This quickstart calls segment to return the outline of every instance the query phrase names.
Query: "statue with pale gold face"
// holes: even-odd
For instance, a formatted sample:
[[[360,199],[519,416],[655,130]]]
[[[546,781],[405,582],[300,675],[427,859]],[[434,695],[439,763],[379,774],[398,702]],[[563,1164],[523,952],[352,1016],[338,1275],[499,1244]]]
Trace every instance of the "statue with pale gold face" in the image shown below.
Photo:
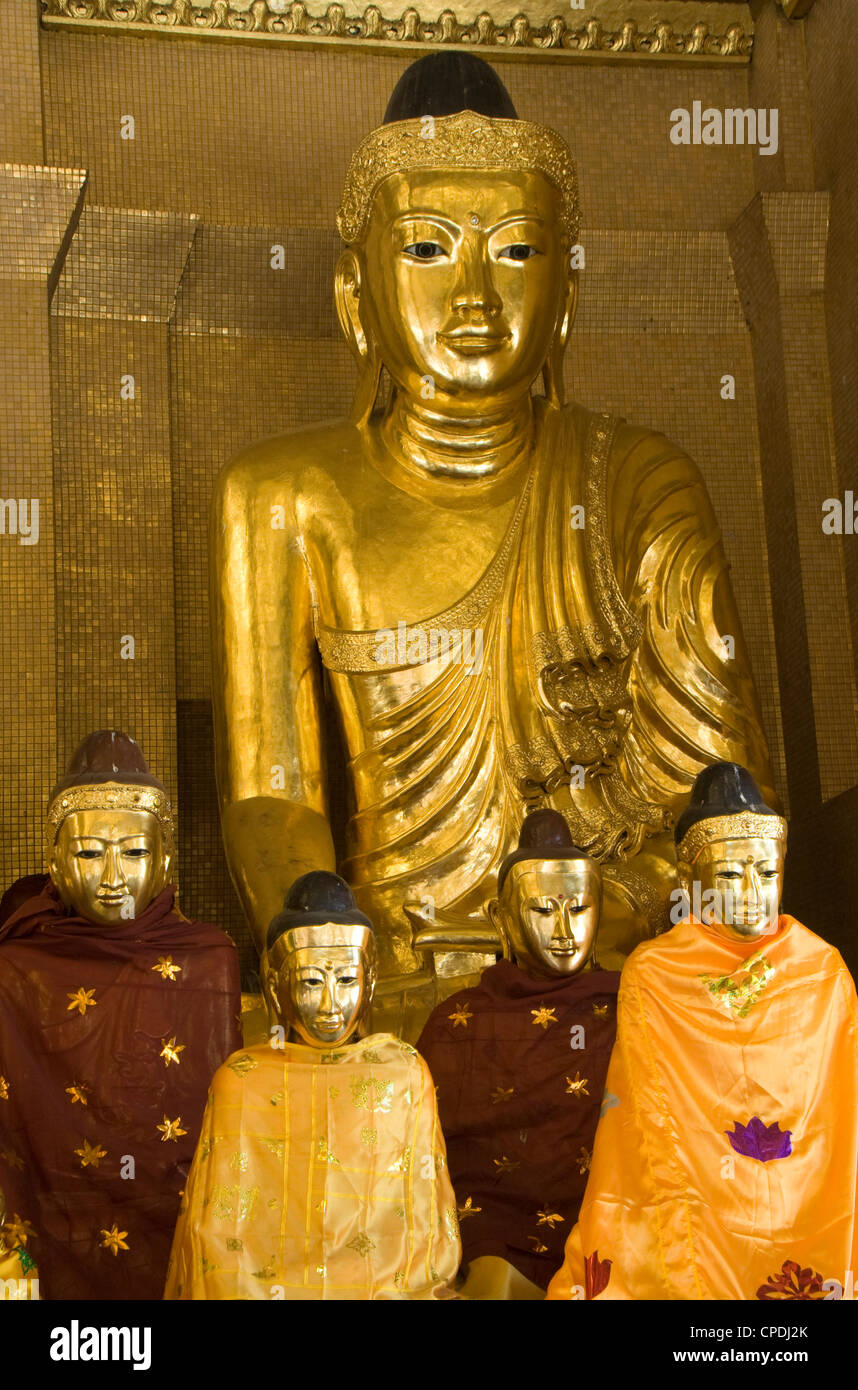
[[[843,1296],[844,1278],[858,1252],[858,1001],[855,986],[837,950],[781,909],[787,823],[768,803],[746,767],[721,761],[702,770],[675,828],[682,901],[678,923],[659,939],[639,945],[624,968],[619,998],[617,1039],[608,1070],[606,1095],[578,1224],[568,1237],[563,1266],[549,1285],[548,1299],[745,1300],[818,1299]]]
[[[578,297],[579,202],[573,156],[557,132],[518,118],[506,89],[488,65],[469,53],[436,53],[411,65],[397,85],[384,120],[353,154],[337,222],[345,244],[335,275],[336,312],[359,369],[352,415],[251,446],[222,472],[213,500],[211,564],[217,767],[226,853],[261,952],[268,923],[292,880],[311,867],[340,865],[376,929],[379,967],[375,1014],[397,1029],[410,1029],[439,997],[435,978],[413,948],[403,903],[419,901],[479,924],[524,816],[533,809],[556,809],[587,856],[603,864],[603,956],[616,965],[637,941],[664,927],[675,872],[670,824],[698,770],[716,757],[739,757],[768,781],[769,765],[751,673],[716,523],[702,480],[691,461],[663,437],[565,401],[563,364]],[[344,846],[333,845],[326,788],[325,698],[332,700],[345,747],[351,813]]]
[[[450,1297],[460,1255],[457,1218],[431,1076],[413,1047],[388,1034],[365,1035],[375,981],[376,953],[373,929],[344,880],[327,871],[311,871],[297,880],[269,928],[265,986],[275,1020],[268,1042],[238,1052],[217,1071],[174,1242],[166,1297],[172,1299],[429,1299]]]
[[[432,1013],[417,1044],[434,1076],[462,1229],[466,1298],[540,1299],[560,1260],[564,1241],[576,1219],[585,1188],[615,1030],[619,973],[599,969],[595,957],[602,888],[600,864],[573,843],[565,819],[553,809],[532,812],[523,823],[518,846],[501,865],[496,898],[489,903],[489,918],[504,958],[483,972],[478,984],[443,1001]],[[433,939],[439,946],[455,940],[455,928],[436,920]],[[429,944],[428,928],[421,928],[414,939]],[[451,930],[446,943],[439,938],[445,925]]]
[[[0,1183],[14,1208],[27,1216],[28,1252],[38,1261],[41,1289],[46,1298],[156,1298],[161,1296],[181,1185],[191,1160],[211,1075],[239,1043],[240,990],[236,949],[224,932],[178,912],[173,874],[174,823],[166,788],[151,772],[137,742],[118,730],[97,730],[83,739],[50,795],[46,820],[46,847],[51,881],[35,880],[33,891],[0,926]]]

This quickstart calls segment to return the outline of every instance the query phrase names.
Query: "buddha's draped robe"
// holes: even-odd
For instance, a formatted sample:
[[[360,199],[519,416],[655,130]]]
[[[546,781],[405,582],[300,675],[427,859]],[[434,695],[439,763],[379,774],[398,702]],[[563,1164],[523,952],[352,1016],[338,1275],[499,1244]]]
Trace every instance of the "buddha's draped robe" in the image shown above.
[[[569,1237],[563,1266],[550,1285],[548,1298],[599,1297],[604,1299],[729,1300],[821,1298],[849,1287],[847,1271],[857,1268],[856,1203],[858,1164],[858,1011],[854,984],[838,952],[791,917],[781,916],[777,933],[750,947],[728,941],[691,921],[636,949],[624,968],[619,995],[617,1040],[609,1068],[603,1117],[597,1131],[591,1172],[577,1227]]]
[[[356,809],[349,825],[346,873],[364,910],[380,928],[381,971],[399,971],[409,955],[409,932],[400,906],[404,900],[430,896],[438,906],[480,914],[528,809],[551,804],[566,814],[575,843],[607,863],[606,890],[615,876],[640,911],[644,925],[607,921],[601,938],[606,961],[616,965],[641,937],[668,926],[665,870],[674,855],[666,830],[701,768],[722,758],[746,765],[771,797],[771,774],[756,695],[719,533],[705,486],[693,462],[665,438],[574,406],[563,409],[538,407],[534,458],[502,545],[480,581],[452,607],[381,639],[378,632],[343,632],[317,622],[316,637],[344,718]],[[652,851],[654,862],[633,859],[641,849]]]
[[[435,1079],[451,1177],[457,1198],[465,1263],[486,1255],[502,1257],[533,1283],[545,1289],[560,1260],[565,1239],[575,1223],[586,1183],[616,1023],[618,973],[594,969],[568,978],[536,979],[505,959],[485,971],[478,987],[461,991],[434,1009],[417,1044]]]
[[[298,1044],[261,1045],[233,1055],[215,1076],[174,1242],[166,1299],[318,1300],[427,1299],[449,1296],[461,1257],[456,1213],[429,1069],[412,1048],[391,1035],[378,1034],[328,1053]]]
[[[175,887],[166,887],[137,919],[105,928],[66,913],[54,889],[50,887],[16,911],[0,931],[0,1174],[8,1215],[17,1215],[32,1228],[27,1248],[38,1264],[43,1299],[160,1299],[180,1196],[192,1158],[211,1076],[240,1042],[240,991],[236,949],[228,937],[212,925],[186,920],[174,907]]]

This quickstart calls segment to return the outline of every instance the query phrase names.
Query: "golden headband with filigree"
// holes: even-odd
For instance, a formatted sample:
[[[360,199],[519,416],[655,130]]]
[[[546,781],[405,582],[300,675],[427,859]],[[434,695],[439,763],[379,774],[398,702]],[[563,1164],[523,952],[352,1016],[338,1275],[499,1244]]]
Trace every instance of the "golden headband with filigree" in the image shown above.
[[[375,942],[372,930],[364,925],[332,922],[302,925],[288,928],[280,935],[269,949],[269,959],[279,963],[299,950],[310,948],[322,948],[357,947],[371,960],[375,957]],[[320,933],[324,933],[324,940],[320,940]]]
[[[522,169],[539,171],[548,178],[561,194],[561,221],[564,245],[567,249],[578,240],[579,212],[576,171],[568,146],[557,133],[546,127],[518,119],[493,118],[466,111],[449,116],[406,120],[378,127],[362,142],[352,157],[336,222],[340,235],[349,246],[361,240],[366,228],[373,197],[381,182],[391,174],[418,169],[470,168],[484,170]]]
[[[47,815],[47,833],[49,844],[53,845],[62,822],[71,814],[78,811],[119,809],[124,810],[147,811],[157,818],[170,846],[174,837],[174,825],[170,803],[165,793],[156,787],[129,783],[103,782],[73,786],[61,791],[49,804]]]
[[[691,865],[706,846],[716,841],[756,838],[787,841],[787,821],[781,817],[754,812],[741,812],[708,818],[697,822],[691,826],[677,846],[677,859]]]

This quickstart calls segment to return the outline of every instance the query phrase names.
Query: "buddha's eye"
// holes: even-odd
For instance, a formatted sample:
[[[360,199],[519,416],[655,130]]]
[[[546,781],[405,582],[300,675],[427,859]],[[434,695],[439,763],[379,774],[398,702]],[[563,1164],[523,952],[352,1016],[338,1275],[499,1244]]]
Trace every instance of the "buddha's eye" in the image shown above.
[[[338,977],[338,983],[343,986],[351,986],[357,983],[358,976],[351,974]]]
[[[525,243],[516,243],[502,249],[498,254],[499,258],[503,258],[518,262],[522,262],[540,254],[537,248]]]
[[[570,904],[569,909],[570,913],[575,914],[579,914],[586,911],[586,904],[580,904],[574,905]]]
[[[546,905],[537,900],[531,900],[527,905],[529,910],[544,915],[551,915],[555,909],[551,904]]]
[[[319,976],[304,976],[301,982],[305,986],[311,988],[322,988],[324,984],[324,978]]]
[[[738,880],[742,878],[742,874],[737,871],[723,870],[718,873],[719,878],[733,880]]]
[[[777,877],[778,873],[777,869],[762,869],[760,873],[761,878],[769,880]]]
[[[134,847],[123,850],[123,855],[126,857],[130,857],[138,859],[149,857],[150,851],[145,847]]]
[[[101,857],[101,851],[97,849],[81,849],[75,851],[75,857],[89,860]]]
[[[403,248],[404,253],[417,259],[426,261],[434,259],[445,254],[443,246],[431,241],[419,241]]]

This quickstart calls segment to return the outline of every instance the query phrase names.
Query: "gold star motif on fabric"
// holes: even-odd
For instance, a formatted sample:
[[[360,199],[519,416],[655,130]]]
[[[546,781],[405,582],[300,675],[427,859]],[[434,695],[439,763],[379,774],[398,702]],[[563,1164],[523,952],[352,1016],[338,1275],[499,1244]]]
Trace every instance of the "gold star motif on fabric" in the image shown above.
[[[231,1069],[237,1076],[243,1077],[257,1068],[258,1062],[246,1053],[243,1053],[228,1060],[225,1065]],[[281,1091],[278,1095],[283,1096]]]
[[[463,1205],[457,1208],[460,1222],[470,1215],[480,1213],[482,1208],[474,1206],[472,1201],[472,1197],[468,1196]]]
[[[577,1096],[589,1096],[588,1083],[588,1078],[580,1078],[580,1071],[576,1071],[574,1080],[566,1076],[566,1093]]]
[[[82,1147],[74,1150],[75,1155],[80,1158],[81,1167],[93,1166],[94,1168],[98,1168],[102,1159],[107,1156],[107,1151],[98,1144],[92,1145],[87,1140],[83,1140]]]
[[[460,1026],[467,1027],[469,1020],[474,1016],[466,1004],[459,1004],[455,1010],[448,1015],[448,1019],[453,1023],[454,1028]]]
[[[513,1160],[504,1154],[499,1158],[494,1158],[492,1161],[498,1173],[498,1174],[513,1171],[520,1166],[520,1160]]]
[[[82,1083],[74,1083],[70,1086],[65,1088],[66,1094],[70,1096],[72,1104],[79,1103],[84,1106],[88,1106],[88,1088]]]
[[[162,1142],[166,1142],[170,1140],[177,1141],[178,1137],[186,1135],[187,1131],[181,1127],[181,1115],[174,1120],[170,1120],[165,1113],[163,1118],[163,1122],[157,1125],[156,1129],[162,1133]]]
[[[74,1011],[76,1008],[81,1016],[85,1015],[87,1008],[96,1006],[98,1001],[94,998],[95,992],[95,988],[86,989],[81,986],[75,993],[67,992],[67,996],[71,1002],[67,1007],[67,1011]]]
[[[185,1049],[185,1045],[178,1044],[175,1035],[168,1040],[162,1037],[162,1049],[159,1055],[165,1062],[165,1068],[172,1062],[178,1065],[180,1064],[180,1058],[179,1054]]]
[[[508,1101],[515,1094],[514,1087],[506,1088],[499,1086],[491,1093],[490,1099],[493,1105]]]
[[[582,1175],[590,1170],[592,1158],[592,1152],[582,1146],[577,1156],[577,1160],[579,1171]]]
[[[601,1018],[607,1017],[608,1011],[608,1004],[606,1003],[600,1004],[594,1003],[592,1011],[594,1017]]]
[[[533,1254],[540,1254],[547,1253],[548,1248],[538,1235],[527,1237],[533,1247]]]
[[[535,1026],[540,1026],[545,1030],[550,1024],[558,1022],[556,1016],[555,1009],[545,1006],[541,1006],[537,1009],[530,1010],[533,1016],[532,1021]]]
[[[36,1235],[34,1228],[16,1212],[11,1220],[7,1220],[2,1229],[3,1233],[9,1240],[13,1246],[26,1247],[28,1240]]]
[[[115,1222],[111,1229],[102,1228],[100,1233],[103,1238],[101,1242],[102,1247],[110,1250],[114,1256],[118,1255],[119,1250],[129,1250],[129,1246],[125,1238],[128,1236],[128,1231],[120,1231]]]
[[[182,972],[182,967],[174,963],[171,956],[162,956],[155,965],[151,967],[152,971],[160,973],[164,981],[175,981],[178,974]]]
[[[9,1082],[4,1076],[0,1075],[0,1099],[5,1100],[9,1099]]]
[[[375,1243],[364,1233],[358,1233],[353,1239],[346,1243],[346,1248],[352,1249],[360,1255],[364,1256],[368,1255],[370,1251],[375,1249]]]
[[[564,1217],[560,1214],[552,1211],[547,1206],[537,1212],[537,1225],[548,1225],[552,1231],[557,1224],[564,1222]]]

